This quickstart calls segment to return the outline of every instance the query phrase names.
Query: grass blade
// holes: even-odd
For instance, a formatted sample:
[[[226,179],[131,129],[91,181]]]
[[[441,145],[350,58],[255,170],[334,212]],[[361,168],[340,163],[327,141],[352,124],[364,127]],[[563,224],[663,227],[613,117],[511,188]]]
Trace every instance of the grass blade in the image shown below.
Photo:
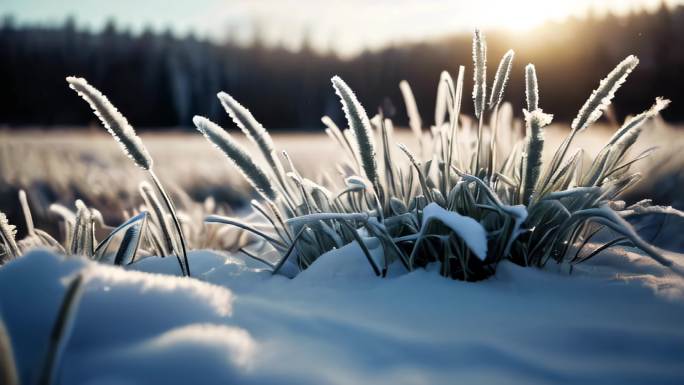
[[[496,72],[488,105],[490,109],[497,107],[501,103],[507,82],[511,71],[514,54],[514,50],[510,50],[505,53],[500,62]]]
[[[206,118],[199,116],[194,116],[193,122],[198,130],[217,148],[223,152],[236,166],[255,189],[267,200],[275,201],[277,197],[276,191],[271,181],[263,169],[255,163],[244,148],[238,143],[220,126]]]
[[[598,88],[594,90],[589,98],[585,103],[574,120],[571,125],[572,129],[579,132],[583,130],[600,118],[604,111],[611,102],[617,90],[625,81],[634,68],[638,65],[639,61],[636,56],[630,55],[617,65],[600,83]]]
[[[538,87],[538,83],[536,71],[534,64],[528,64],[525,69],[526,98],[527,108],[528,111],[535,111],[538,107],[539,94]]]
[[[94,87],[89,84],[84,78],[70,76],[66,78],[70,88],[76,91],[90,106],[95,114],[109,132],[121,146],[122,150],[141,168],[147,170],[151,169],[153,164],[152,159],[143,143],[127,120],[108,99],[107,97]]]
[[[484,111],[486,96],[486,55],[487,51],[486,40],[484,36],[479,29],[476,29],[473,36],[473,53],[472,51],[474,66],[474,85],[472,97],[474,102],[475,116],[479,119]]]
[[[525,151],[523,157],[523,178],[521,186],[521,202],[527,206],[532,199],[534,192],[540,173],[542,162],[542,155],[544,143],[544,138],[542,128],[551,123],[552,115],[546,114],[540,109],[530,112],[524,109],[527,130]]]
[[[338,76],[333,76],[332,83],[334,88],[341,101],[349,126],[354,133],[357,143],[357,148],[365,175],[376,187],[378,183],[378,177],[376,157],[376,153],[369,119],[364,108],[357,99],[356,96],[346,83]]]
[[[420,138],[422,134],[422,120],[418,110],[414,95],[409,84],[406,80],[402,80],[399,84],[400,89],[403,97],[409,119],[409,125],[416,137]]]
[[[40,377],[37,383],[40,385],[51,385],[57,383],[57,378],[61,365],[61,360],[72,332],[76,314],[81,297],[83,293],[84,274],[82,271],[74,278],[71,281],[65,292],[57,317],[53,325]]]

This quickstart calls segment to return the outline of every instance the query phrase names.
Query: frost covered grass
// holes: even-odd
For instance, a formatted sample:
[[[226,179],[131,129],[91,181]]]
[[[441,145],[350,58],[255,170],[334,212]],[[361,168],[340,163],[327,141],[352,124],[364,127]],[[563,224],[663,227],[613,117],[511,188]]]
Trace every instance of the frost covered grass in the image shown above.
[[[289,276],[309,267],[320,255],[356,242],[375,275],[384,276],[392,263],[400,263],[408,272],[438,261],[442,275],[468,280],[479,280],[492,274],[498,262],[507,259],[524,266],[543,266],[550,261],[575,264],[590,259],[610,246],[628,243],[635,246],[666,267],[673,263],[640,237],[624,218],[639,213],[665,213],[669,211],[643,200],[628,208],[618,197],[640,179],[640,174],[630,172],[630,166],[650,154],[650,150],[630,158],[629,152],[647,122],[670,102],[659,97],[651,108],[625,121],[585,169],[582,150],[568,156],[568,151],[577,134],[594,124],[608,107],[615,94],[638,63],[637,57],[627,56],[598,85],[572,122],[570,131],[549,162],[543,163],[544,131],[554,118],[540,109],[536,70],[531,64],[525,68],[527,108],[523,112],[527,135],[516,138],[508,118],[499,115],[514,56],[511,50],[502,57],[490,89],[486,79],[487,50],[484,35],[477,30],[473,39],[475,121],[460,115],[465,67],[460,67],[456,82],[445,71],[440,78],[434,125],[425,133],[409,84],[403,81],[400,85],[420,151],[417,155],[393,139],[393,124],[380,113],[371,119],[348,85],[339,77],[332,78],[333,87],[340,99],[349,129],[340,130],[330,118],[323,118],[327,133],[340,147],[335,176],[325,174],[320,184],[306,178],[294,166],[285,152],[286,169],[275,159],[272,139],[246,108],[222,91],[218,97],[237,125],[254,141],[272,169],[263,171],[241,160],[245,155],[225,150],[218,125],[196,116],[195,126],[234,162],[257,191],[270,192],[262,195],[267,205],[253,204],[271,226],[270,233],[238,219],[210,216],[209,223],[224,223],[250,231],[281,254],[276,264],[261,260],[277,274],[286,265]],[[582,250],[597,234],[615,234],[596,250]],[[263,174],[268,173],[274,182],[263,181]],[[207,135],[208,127],[217,135]],[[485,125],[486,114],[491,122]]]
[[[147,172],[164,204],[164,212],[155,197],[148,200],[157,206],[152,209],[161,215],[159,219],[165,226],[165,239],[171,240],[167,243],[167,250],[172,250],[178,259],[181,269],[186,275],[190,276],[190,269],[187,259],[186,241],[174,206],[158,178],[154,172],[152,159],[143,143],[126,119],[109,101],[101,92],[92,86],[84,78],[67,77],[68,86],[76,91],[90,106],[105,127],[120,145],[124,153],[128,155],[135,163],[139,167]],[[131,243],[139,244],[139,239],[131,239],[135,234],[139,234],[143,231],[134,227],[129,227],[132,231],[127,230],[127,235],[124,240],[121,250],[125,253]],[[80,215],[81,207],[77,213],[77,226],[87,222],[90,215],[86,210],[84,215]],[[94,255],[93,241],[87,237],[91,250],[72,250],[73,253]],[[74,242],[80,242],[81,230],[77,228],[77,237],[74,238]],[[173,232],[169,231],[167,221],[173,223]],[[153,196],[151,189],[147,189],[147,196]],[[94,234],[90,228],[85,228],[90,234]],[[144,225],[144,214],[140,219]],[[138,248],[134,245],[133,250]]]
[[[255,243],[240,237],[235,248],[266,265],[272,272],[293,276],[312,265],[322,254],[356,243],[373,274],[383,277],[395,262],[408,272],[439,262],[441,275],[463,280],[479,280],[490,276],[503,259],[525,266],[543,266],[550,261],[575,264],[589,259],[611,246],[631,243],[666,267],[673,263],[641,238],[624,218],[646,213],[666,214],[672,212],[644,200],[628,207],[618,197],[641,178],[629,168],[651,152],[629,155],[646,122],[669,104],[659,97],[651,108],[626,120],[585,168],[582,150],[567,154],[577,135],[596,122],[639,61],[633,55],[626,58],[601,81],[573,121],[569,133],[546,163],[542,158],[545,145],[545,131],[553,117],[542,110],[534,65],[525,67],[527,108],[523,112],[526,135],[521,138],[513,128],[510,107],[503,102],[507,80],[513,67],[514,51],[507,52],[500,61],[491,88],[486,79],[487,50],[484,35],[478,31],[473,38],[474,88],[472,94],[476,115],[474,120],[461,114],[465,66],[461,66],[455,82],[448,72],[441,73],[434,123],[426,130],[407,81],[400,84],[417,146],[396,142],[392,121],[380,113],[370,118],[349,85],[336,75],[331,81],[346,117],[348,129],[341,129],[328,117],[322,118],[327,133],[338,146],[332,173],[325,171],[318,177],[299,172],[287,151],[278,152],[270,134],[244,106],[223,91],[217,97],[235,123],[254,144],[266,164],[266,168],[221,127],[200,116],[193,120],[199,131],[232,161],[263,199],[251,202],[257,221],[210,214],[205,222],[226,224],[254,235]],[[155,189],[145,183],[139,188],[146,205],[98,243],[93,235],[99,212],[78,202],[75,216],[56,206],[64,215],[66,232],[64,246],[45,233],[33,228],[20,251],[11,231],[2,233],[6,260],[36,246],[46,246],[62,251],[116,264],[130,264],[139,254],[177,257],[181,271],[189,275],[191,262],[186,257],[184,229],[169,197],[153,173],[151,157],[131,126],[101,93],[82,79],[70,77],[67,82],[82,95],[135,163],[149,172]],[[583,251],[595,236],[614,235],[595,250]],[[115,237],[121,238],[117,249],[109,250]]]

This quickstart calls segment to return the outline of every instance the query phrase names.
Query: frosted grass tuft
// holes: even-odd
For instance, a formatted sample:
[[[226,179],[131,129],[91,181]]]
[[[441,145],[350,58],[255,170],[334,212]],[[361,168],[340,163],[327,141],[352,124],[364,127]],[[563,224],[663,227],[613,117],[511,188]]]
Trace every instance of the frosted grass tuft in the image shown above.
[[[4,243],[6,249],[5,252],[10,254],[8,259],[15,258],[21,254],[21,252],[17,244],[15,239],[17,231],[15,226],[10,224],[8,219],[6,215],[2,212],[0,212],[0,234]]]
[[[473,36],[473,51],[472,53],[474,65],[474,86],[472,96],[474,102],[475,114],[477,118],[481,117],[484,110],[486,97],[486,63],[487,49],[485,37],[478,28],[476,29]]]
[[[275,154],[275,148],[271,137],[267,130],[256,120],[250,111],[238,102],[226,92],[219,92],[217,96],[222,105],[233,121],[243,132],[249,138],[257,145],[272,171],[283,188],[286,189],[287,185],[284,180],[282,164]]]
[[[515,54],[513,50],[510,50],[505,53],[500,62],[496,72],[488,105],[490,109],[497,107],[502,102],[505,89],[512,67],[513,58]]]
[[[150,170],[153,164],[152,159],[142,141],[137,135],[133,127],[129,124],[127,120],[108,99],[108,98],[97,89],[88,83],[86,79],[71,76],[66,78],[70,88],[76,91],[91,107],[104,126],[120,145],[125,154],[129,156],[138,166],[145,170]]]
[[[616,92],[639,62],[638,58],[634,55],[630,55],[617,65],[600,83],[598,88],[594,90],[589,98],[580,110],[577,116],[573,121],[571,125],[572,129],[579,132],[585,129],[599,119],[612,100]]]
[[[526,125],[526,135],[525,148],[523,156],[524,162],[522,170],[523,176],[521,191],[522,191],[522,203],[526,205],[529,204],[533,196],[535,186],[539,178],[542,164],[542,155],[544,143],[543,127],[549,125],[553,119],[552,115],[543,113],[542,109],[537,109],[531,112],[523,109]]]
[[[610,138],[608,145],[612,145],[624,139],[625,136],[636,133],[648,119],[655,117],[672,102],[659,96],[652,107],[636,116],[629,118],[614,135]]]
[[[532,64],[528,64],[525,68],[526,99],[528,111],[535,111],[538,107],[538,102],[539,98],[538,83],[537,76],[535,66]]]
[[[198,116],[194,116],[193,122],[198,130],[217,148],[223,152],[237,167],[257,191],[266,199],[273,201],[277,199],[277,194],[270,180],[264,170],[255,163],[244,148],[238,143],[221,127],[215,123],[204,117]]]
[[[378,180],[376,154],[370,122],[365,110],[356,97],[356,96],[349,86],[338,76],[334,76],[331,81],[335,90],[341,101],[349,126],[354,134],[357,144],[357,148],[365,175],[372,183],[376,184]]]

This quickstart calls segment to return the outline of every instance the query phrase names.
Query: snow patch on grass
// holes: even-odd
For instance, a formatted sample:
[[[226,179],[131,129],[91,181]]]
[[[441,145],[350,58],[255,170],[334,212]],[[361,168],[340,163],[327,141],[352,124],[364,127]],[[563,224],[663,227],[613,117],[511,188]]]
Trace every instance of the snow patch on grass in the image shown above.
[[[434,221],[438,221],[449,227],[453,231],[461,237],[466,244],[480,260],[485,260],[487,253],[487,235],[484,227],[473,218],[461,215],[453,211],[448,211],[434,202],[427,205],[423,210],[422,228],[425,229],[430,222]]]

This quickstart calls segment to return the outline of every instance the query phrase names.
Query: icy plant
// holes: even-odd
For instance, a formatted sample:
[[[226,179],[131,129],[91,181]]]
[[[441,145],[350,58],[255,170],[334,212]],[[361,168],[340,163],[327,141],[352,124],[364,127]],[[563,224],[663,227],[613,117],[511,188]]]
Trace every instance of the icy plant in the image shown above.
[[[260,193],[264,199],[272,200],[276,200],[276,193],[274,187],[263,169],[254,162],[245,149],[238,143],[225,131],[221,127],[207,119],[202,117],[197,116],[192,120],[200,132],[219,149],[224,152],[229,159],[233,161],[242,174],[250,183],[254,189]]]
[[[299,174],[286,153],[282,153],[289,167],[286,180],[267,131],[254,118],[248,110],[223,91],[218,98],[241,129],[257,144],[271,170],[260,169],[242,150],[235,151],[232,138],[217,125],[199,116],[193,120],[199,131],[230,157],[265,200],[265,208],[255,202],[252,206],[265,218],[271,229],[234,218],[209,216],[207,222],[228,224],[248,230],[282,255],[278,263],[271,263],[244,247],[243,251],[270,266],[274,272],[284,272],[283,265],[289,264],[288,275],[310,266],[320,255],[353,242],[358,244],[376,275],[384,275],[395,260],[409,271],[437,261],[444,275],[473,281],[491,275],[499,261],[506,259],[525,266],[544,266],[548,261],[580,263],[613,245],[633,244],[665,266],[673,263],[640,238],[624,218],[645,211],[667,212],[644,201],[629,207],[617,200],[622,192],[639,180],[639,174],[628,173],[631,165],[648,154],[628,158],[628,151],[639,135],[644,123],[669,103],[660,97],[648,111],[627,120],[585,171],[581,167],[581,151],[566,157],[574,137],[599,119],[616,92],[639,61],[633,56],[629,56],[602,80],[573,121],[570,132],[548,163],[543,165],[544,127],[550,124],[553,116],[540,110],[537,77],[533,64],[525,68],[527,108],[523,112],[527,135],[517,139],[510,126],[500,126],[499,111],[515,54],[509,50],[500,61],[487,103],[486,50],[485,35],[476,30],[473,40],[475,128],[467,118],[460,116],[464,71],[461,66],[456,83],[446,71],[440,77],[434,125],[425,133],[411,88],[405,80],[400,83],[411,128],[418,140],[418,155],[407,146],[393,142],[393,123],[379,114],[371,119],[349,86],[338,76],[332,77],[333,88],[339,97],[349,128],[342,130],[328,117],[322,118],[329,136],[340,146],[337,182],[326,174],[321,185]],[[599,233],[619,235],[585,254],[589,242]],[[502,133],[518,143],[508,152],[496,138]],[[264,194],[265,185],[276,190],[273,194]],[[485,114],[490,113],[491,124],[485,125]],[[264,175],[277,183],[263,181]]]
[[[3,253],[4,259],[10,259],[15,258],[21,254],[21,252],[16,242],[16,227],[10,224],[5,214],[0,211],[0,235],[3,242]]]
[[[62,244],[44,231],[34,228],[25,192],[20,190],[19,197],[28,232],[28,236],[17,243],[13,226],[9,224],[4,214],[0,213],[0,227],[2,238],[0,263],[19,256],[29,249],[39,247],[48,248],[69,255],[82,255],[98,261],[121,265],[132,263],[140,254],[145,255],[153,254],[161,256],[173,255],[177,257],[181,272],[185,275],[191,275],[187,256],[186,237],[180,220],[172,202],[153,170],[153,161],[143,143],[127,120],[109,101],[104,95],[82,78],[68,77],[67,82],[91,107],[106,128],[136,165],[148,172],[156,191],[147,183],[140,185],[140,192],[145,204],[144,209],[130,217],[127,221],[115,228],[106,225],[102,216],[97,209],[88,207],[81,201],[77,199],[75,213],[66,207],[56,204],[51,205],[50,211],[61,217],[65,236]],[[105,231],[107,235],[99,242],[95,239],[97,230]],[[112,249],[113,240],[120,238],[117,248]],[[143,239],[146,239],[147,249],[142,251]],[[161,196],[161,203],[157,196]]]
[[[113,229],[106,225],[99,211],[86,205],[80,200],[75,201],[76,213],[65,207],[55,203],[50,206],[51,211],[62,218],[65,235],[62,243],[44,231],[33,227],[30,210],[27,201],[26,193],[21,189],[19,195],[28,231],[27,236],[19,241],[14,238],[16,233],[15,226],[9,224],[5,215],[0,212],[0,228],[2,232],[2,243],[0,243],[0,262],[6,262],[17,257],[34,248],[44,248],[69,255],[81,255],[96,260],[104,262],[108,261],[118,265],[129,263],[135,260],[142,231],[146,226],[147,212],[143,212],[131,218],[118,227]],[[110,250],[111,240],[123,234],[118,248],[114,251]],[[102,241],[97,242],[95,235],[97,229],[109,232]]]
[[[107,130],[121,146],[123,152],[131,158],[139,167],[148,172],[170,215],[175,229],[175,236],[179,247],[174,249],[184,274],[190,275],[190,271],[183,232],[174,207],[170,199],[153,170],[153,161],[143,143],[127,120],[103,94],[84,79],[75,77],[66,77],[70,87],[74,90],[88,103]]]
[[[474,120],[460,114],[464,90],[465,67],[460,67],[455,81],[447,71],[440,73],[434,124],[426,131],[409,84],[403,80],[400,85],[416,144],[395,143],[393,123],[381,113],[370,118],[349,85],[336,75],[331,84],[339,97],[348,128],[342,130],[328,117],[322,117],[328,135],[339,147],[335,167],[337,178],[325,172],[321,177],[301,175],[286,152],[278,152],[272,138],[249,110],[224,91],[217,96],[232,120],[257,147],[266,167],[262,165],[218,125],[199,115],[192,120],[199,131],[234,163],[263,200],[252,201],[253,215],[248,218],[233,218],[220,215],[208,215],[205,222],[230,225],[221,227],[240,234],[233,248],[265,264],[274,273],[294,276],[329,251],[353,244],[363,253],[374,275],[384,276],[392,264],[408,272],[437,262],[443,275],[458,279],[477,280],[491,275],[500,261],[507,259],[524,266],[543,266],[549,262],[583,263],[611,246],[632,244],[663,265],[681,269],[640,238],[625,218],[645,213],[683,214],[643,201],[628,207],[618,197],[641,178],[638,173],[630,173],[631,165],[650,154],[650,150],[633,157],[628,154],[647,122],[670,103],[659,97],[651,108],[626,120],[586,168],[582,166],[582,150],[567,155],[575,137],[598,120],[639,60],[630,55],[602,80],[571,124],[571,129],[549,162],[543,162],[544,131],[553,117],[541,109],[536,70],[531,63],[525,67],[526,107],[522,112],[526,134],[520,138],[513,129],[511,108],[504,100],[506,84],[513,67],[514,51],[509,51],[501,58],[487,99],[487,48],[485,36],[477,30],[473,38]],[[81,254],[107,263],[126,264],[146,255],[177,255],[183,273],[190,275],[184,232],[214,240],[226,236],[213,226],[184,229],[168,196],[152,170],[152,159],[132,127],[104,95],[80,78],[69,77],[67,82],[86,100],[129,157],[150,174],[154,187],[144,182],[139,189],[145,205],[117,229],[108,229],[97,210],[77,201],[76,212],[54,204],[52,210],[64,218],[65,239],[63,244],[33,226],[25,196],[20,196],[29,235],[17,242],[14,229],[3,215],[0,219],[2,259],[15,258],[33,246],[49,247],[68,254]],[[99,244],[95,238],[96,229],[112,230]],[[589,247],[599,234],[605,240],[594,248]],[[242,230],[253,235],[251,244],[243,239]],[[117,249],[110,250],[114,238],[122,238]]]

